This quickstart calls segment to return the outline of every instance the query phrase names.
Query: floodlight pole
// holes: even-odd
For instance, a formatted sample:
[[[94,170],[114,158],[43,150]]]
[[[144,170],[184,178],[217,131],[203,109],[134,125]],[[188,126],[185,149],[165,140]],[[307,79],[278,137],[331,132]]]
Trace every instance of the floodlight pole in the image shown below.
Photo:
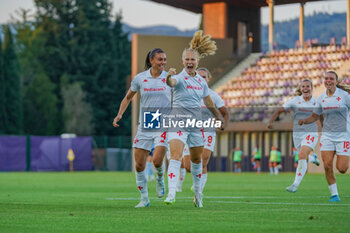
[[[347,16],[346,14],[347,22],[347,46],[350,46],[350,0],[347,0]]]
[[[300,10],[299,27],[299,43],[301,48],[305,47],[304,46],[304,8],[305,2],[301,2],[300,5]]]
[[[270,11],[269,29],[269,51],[273,51],[275,49],[273,48],[274,42],[274,0],[266,0],[267,3],[269,7]]]

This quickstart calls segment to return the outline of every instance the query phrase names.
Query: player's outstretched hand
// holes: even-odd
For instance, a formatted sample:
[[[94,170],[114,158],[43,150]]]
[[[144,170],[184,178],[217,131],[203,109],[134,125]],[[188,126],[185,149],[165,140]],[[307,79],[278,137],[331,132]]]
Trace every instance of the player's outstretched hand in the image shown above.
[[[273,128],[272,123],[268,123],[267,127],[268,129],[272,129]]]
[[[117,124],[121,119],[121,117],[117,116],[114,118],[112,125],[113,123],[113,127],[115,127],[115,128],[120,126]]]
[[[221,115],[215,120],[221,121],[221,125],[220,129],[223,130],[226,128],[227,123]]]
[[[174,68],[170,68],[168,72],[168,77],[170,75],[171,76],[176,74],[176,69]]]
[[[304,120],[303,121],[302,119],[298,121],[299,126],[300,125],[303,125],[305,123]]]

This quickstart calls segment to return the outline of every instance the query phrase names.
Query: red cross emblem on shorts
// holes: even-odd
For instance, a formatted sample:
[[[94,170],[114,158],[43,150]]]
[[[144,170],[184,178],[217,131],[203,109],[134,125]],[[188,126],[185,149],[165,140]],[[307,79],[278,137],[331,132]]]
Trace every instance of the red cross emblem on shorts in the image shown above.
[[[201,79],[199,77],[198,81],[201,82]]]
[[[144,187],[138,186],[137,188],[141,191],[143,188]]]
[[[177,132],[179,136],[182,136],[183,134],[181,131],[181,130]]]
[[[134,145],[135,144],[140,141],[136,138],[134,141]]]
[[[166,82],[165,78],[163,78],[162,81],[164,84]]]
[[[298,173],[298,176],[302,176],[302,174],[300,173]]]
[[[170,178],[171,180],[173,177],[177,177],[172,173],[171,173],[168,175]]]
[[[186,78],[185,76],[185,80],[188,80],[187,76]]]
[[[339,97],[335,98],[339,101],[342,99]]]
[[[144,78],[143,82],[147,82],[149,80],[145,79]]]
[[[203,174],[199,174],[195,176],[201,178],[201,175]]]

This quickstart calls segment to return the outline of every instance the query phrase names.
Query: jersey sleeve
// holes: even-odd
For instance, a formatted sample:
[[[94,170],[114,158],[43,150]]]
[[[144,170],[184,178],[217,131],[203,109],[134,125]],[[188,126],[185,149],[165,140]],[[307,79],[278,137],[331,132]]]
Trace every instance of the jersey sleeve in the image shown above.
[[[203,83],[203,94],[202,98],[204,98],[208,96],[209,94],[209,89],[207,84],[204,80]]]
[[[135,76],[131,83],[130,89],[134,92],[138,92],[136,91],[140,90],[140,80],[139,76]]]
[[[347,110],[350,110],[350,93],[344,93],[344,102],[345,106],[349,109]]]
[[[216,108],[218,109],[225,106],[224,102],[221,98],[217,93],[213,92],[213,96],[211,96],[212,99],[214,103]]]
[[[286,111],[290,110],[293,106],[294,102],[294,98],[289,100],[283,105],[283,107],[285,110]]]
[[[322,109],[322,105],[321,103],[323,98],[321,97],[324,95],[322,95],[318,97],[316,101],[316,105],[314,111],[312,112],[318,115],[321,115],[323,111]]]

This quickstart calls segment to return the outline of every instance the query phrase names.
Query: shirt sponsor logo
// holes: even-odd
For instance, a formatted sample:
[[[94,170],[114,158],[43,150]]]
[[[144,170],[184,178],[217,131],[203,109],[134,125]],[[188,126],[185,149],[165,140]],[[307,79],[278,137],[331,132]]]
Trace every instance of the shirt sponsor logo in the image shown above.
[[[298,108],[298,111],[305,112],[313,112],[313,110],[301,108]]]
[[[161,91],[165,91],[167,89],[164,87],[160,87],[162,88],[144,88],[144,91],[147,92]]]
[[[192,86],[191,85],[187,85],[187,89],[201,90],[204,89],[202,87]]]
[[[328,107],[324,107],[323,110],[337,109],[341,107],[339,106],[332,106]]]

